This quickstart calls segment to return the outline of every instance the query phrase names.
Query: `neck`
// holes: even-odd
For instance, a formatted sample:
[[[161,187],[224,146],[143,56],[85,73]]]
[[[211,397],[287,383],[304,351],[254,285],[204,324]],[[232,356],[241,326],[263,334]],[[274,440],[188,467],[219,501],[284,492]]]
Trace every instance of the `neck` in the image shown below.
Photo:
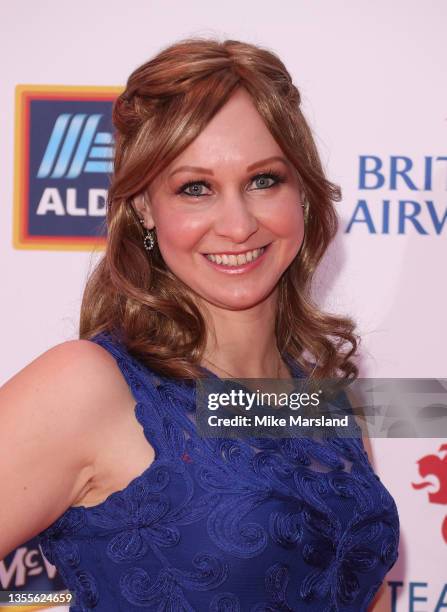
[[[273,297],[252,308],[238,311],[219,308],[212,304],[206,303],[201,308],[210,331],[202,365],[220,375],[224,372],[230,373],[236,377],[245,378],[291,378],[287,366],[281,361],[275,334],[276,303]],[[216,366],[220,368],[220,372],[215,371]]]

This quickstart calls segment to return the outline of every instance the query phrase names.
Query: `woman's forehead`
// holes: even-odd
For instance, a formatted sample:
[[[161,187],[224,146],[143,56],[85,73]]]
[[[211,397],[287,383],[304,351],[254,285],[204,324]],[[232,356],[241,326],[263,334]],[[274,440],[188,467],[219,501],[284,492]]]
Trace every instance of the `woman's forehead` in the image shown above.
[[[205,169],[216,171],[229,167],[244,168],[263,158],[283,155],[282,150],[271,134],[247,93],[237,93],[224,105],[199,134],[169,165],[165,170],[165,175],[171,175],[185,166],[199,167],[201,172]]]

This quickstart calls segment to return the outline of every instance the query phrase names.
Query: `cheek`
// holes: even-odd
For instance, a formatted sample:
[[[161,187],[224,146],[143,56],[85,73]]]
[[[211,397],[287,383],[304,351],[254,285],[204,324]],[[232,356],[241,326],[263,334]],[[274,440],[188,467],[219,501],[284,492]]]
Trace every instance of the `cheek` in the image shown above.
[[[303,235],[304,231],[304,221],[303,210],[300,203],[292,202],[285,202],[276,209],[275,214],[272,218],[271,222],[275,232],[279,236],[286,239],[289,238],[295,240]]]
[[[206,231],[206,225],[203,218],[201,219],[195,215],[177,215],[165,215],[163,219],[159,219],[157,226],[157,235],[161,251],[169,259],[169,253],[175,251],[188,251],[198,243],[203,235]]]

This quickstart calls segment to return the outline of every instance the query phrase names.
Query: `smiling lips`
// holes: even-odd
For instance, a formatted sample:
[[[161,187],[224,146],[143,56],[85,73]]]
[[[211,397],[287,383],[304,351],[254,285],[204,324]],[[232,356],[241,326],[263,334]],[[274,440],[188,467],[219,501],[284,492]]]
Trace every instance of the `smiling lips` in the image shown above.
[[[213,263],[225,266],[240,266],[254,261],[264,253],[265,247],[260,248],[251,250],[244,253],[237,254],[206,254],[205,257]]]

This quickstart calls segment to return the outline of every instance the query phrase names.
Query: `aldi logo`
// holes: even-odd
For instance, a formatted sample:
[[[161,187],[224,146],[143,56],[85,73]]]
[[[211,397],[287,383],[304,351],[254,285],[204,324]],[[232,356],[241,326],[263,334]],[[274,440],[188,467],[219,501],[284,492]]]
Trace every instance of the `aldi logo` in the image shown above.
[[[111,117],[113,101],[122,90],[116,87],[34,86],[19,85],[16,89],[16,120],[14,246],[19,249],[89,250],[105,242],[105,207],[110,175],[113,169],[113,130]]]

